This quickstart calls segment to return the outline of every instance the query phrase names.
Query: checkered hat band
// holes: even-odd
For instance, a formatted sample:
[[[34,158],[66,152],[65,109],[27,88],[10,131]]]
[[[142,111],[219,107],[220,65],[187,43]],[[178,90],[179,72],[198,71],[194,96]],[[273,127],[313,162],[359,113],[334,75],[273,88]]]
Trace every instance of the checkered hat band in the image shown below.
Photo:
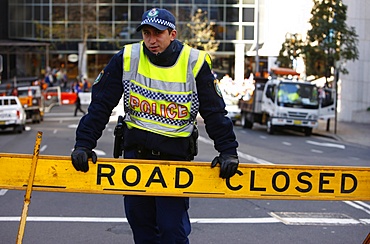
[[[156,23],[161,25],[166,26],[170,28],[175,29],[175,25],[172,23],[168,21],[162,19],[156,18],[149,18],[144,20],[141,22],[141,26],[142,25],[150,23]]]

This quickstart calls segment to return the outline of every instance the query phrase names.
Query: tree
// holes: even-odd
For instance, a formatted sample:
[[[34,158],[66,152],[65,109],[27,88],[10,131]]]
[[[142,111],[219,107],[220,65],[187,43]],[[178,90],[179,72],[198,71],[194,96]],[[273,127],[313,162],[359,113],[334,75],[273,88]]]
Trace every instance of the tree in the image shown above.
[[[192,47],[197,49],[206,51],[210,53],[217,51],[219,45],[219,41],[215,40],[215,30],[214,32],[215,23],[210,21],[207,16],[207,12],[202,10],[203,9],[198,9],[195,14],[195,15],[191,17],[191,21],[187,24],[188,32],[185,32],[183,38],[185,43]]]
[[[347,6],[340,0],[314,0],[314,5],[311,12],[312,16],[309,22],[312,27],[307,33],[307,43],[304,50],[307,70],[306,71],[307,75],[313,75],[317,76],[322,75],[323,71],[327,77],[332,75],[332,70],[335,68],[337,72],[341,72],[346,74],[349,72],[342,66],[337,64],[337,62],[344,62],[348,60],[357,60],[359,57],[359,52],[357,48],[358,44],[358,35],[357,35],[354,27],[348,27],[346,23],[346,18]]]
[[[296,69],[295,64],[296,60],[300,55],[301,57],[302,50],[304,47],[304,43],[302,40],[301,35],[297,33],[293,34],[289,33],[286,33],[285,40],[279,52],[279,56],[277,58],[277,62],[275,62],[279,64],[279,67],[287,68],[291,68]]]
[[[55,41],[57,40],[62,43],[66,40],[75,40],[81,43],[81,47],[79,51],[79,63],[78,71],[80,77],[86,74],[85,68],[86,64],[86,58],[87,42],[88,38],[95,39],[100,38],[104,38],[112,41],[115,37],[112,36],[112,27],[109,25],[97,24],[97,19],[102,20],[111,14],[111,7],[107,7],[105,6],[97,8],[95,0],[76,0],[64,6],[54,6],[52,10],[53,14],[52,26],[40,23],[36,23],[37,28],[41,36],[47,37],[51,40]]]

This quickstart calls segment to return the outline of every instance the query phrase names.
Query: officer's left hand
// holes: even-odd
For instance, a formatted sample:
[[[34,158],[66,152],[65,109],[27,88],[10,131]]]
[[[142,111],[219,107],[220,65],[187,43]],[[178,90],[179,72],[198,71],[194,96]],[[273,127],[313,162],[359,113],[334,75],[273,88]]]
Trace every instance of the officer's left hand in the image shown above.
[[[87,172],[89,169],[88,163],[88,159],[91,158],[93,163],[95,164],[97,161],[97,156],[95,152],[89,149],[82,147],[79,147],[75,148],[71,155],[72,163],[74,167],[77,171]]]
[[[211,168],[215,167],[218,164],[220,164],[220,177],[223,178],[223,179],[232,177],[236,172],[238,167],[239,162],[238,157],[237,155],[223,155],[221,154],[220,156],[216,156],[213,160],[211,164]]]

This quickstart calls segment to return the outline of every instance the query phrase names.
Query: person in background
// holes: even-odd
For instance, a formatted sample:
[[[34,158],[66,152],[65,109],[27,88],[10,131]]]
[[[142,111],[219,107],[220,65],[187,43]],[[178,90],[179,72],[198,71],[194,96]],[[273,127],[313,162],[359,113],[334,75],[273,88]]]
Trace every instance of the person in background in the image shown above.
[[[230,178],[236,173],[239,162],[237,151],[238,144],[233,129],[233,123],[226,115],[225,104],[217,81],[212,73],[212,65],[210,57],[206,52],[197,50],[178,41],[175,19],[172,13],[165,9],[153,8],[142,15],[142,21],[136,30],[141,32],[144,41],[127,45],[115,55],[97,77],[92,87],[92,98],[87,114],[82,117],[76,131],[76,142],[71,156],[72,164],[76,170],[85,172],[89,170],[88,158],[95,163],[97,159],[94,149],[108,122],[112,111],[123,95],[124,107],[123,158],[130,159],[168,160],[191,161],[197,153],[197,141],[198,133],[196,125],[198,112],[204,120],[207,133],[214,142],[214,147],[220,153],[211,162],[210,167],[217,167],[220,177],[224,179]],[[125,195],[124,200],[125,213],[133,233],[134,243],[189,243],[188,235],[192,232],[188,213],[189,201],[188,197],[141,196]]]
[[[81,102],[79,94],[79,93],[78,91],[77,96],[75,103],[75,109],[74,114],[75,118],[77,116],[77,112],[80,111],[84,116],[86,112],[83,110],[82,110],[81,106]]]

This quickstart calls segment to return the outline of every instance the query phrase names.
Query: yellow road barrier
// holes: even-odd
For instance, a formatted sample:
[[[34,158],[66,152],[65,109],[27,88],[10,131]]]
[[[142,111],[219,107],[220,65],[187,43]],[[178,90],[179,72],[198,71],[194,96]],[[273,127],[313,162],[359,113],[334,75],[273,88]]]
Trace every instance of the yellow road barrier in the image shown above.
[[[285,165],[266,165],[240,164],[237,174],[228,180],[219,178],[219,168],[211,168],[209,162],[185,162],[157,160],[113,159],[99,158],[97,164],[89,163],[90,169],[87,173],[78,172],[72,167],[70,156],[44,156],[40,154],[33,183],[33,190],[40,191],[132,195],[156,195],[196,197],[228,198],[270,199],[293,200],[357,200],[370,201],[370,168],[366,167],[309,166]],[[0,188],[22,190],[26,190],[29,182],[30,167],[32,163],[32,155],[0,154]]]

